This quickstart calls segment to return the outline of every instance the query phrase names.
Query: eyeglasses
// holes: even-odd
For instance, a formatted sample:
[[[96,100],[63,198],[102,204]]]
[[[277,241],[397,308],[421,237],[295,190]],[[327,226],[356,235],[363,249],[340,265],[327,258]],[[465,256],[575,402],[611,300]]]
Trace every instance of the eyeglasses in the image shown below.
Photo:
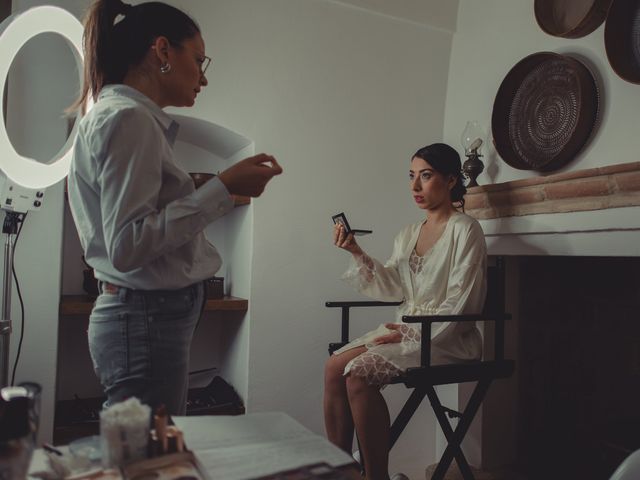
[[[202,54],[199,53],[199,52],[192,49],[188,49],[193,51],[197,56],[196,62],[197,61],[199,63],[201,75],[205,75],[206,71],[210,65],[212,61],[212,59],[206,55]],[[183,45],[182,48],[186,48]]]
[[[205,75],[206,71],[212,62],[211,58],[203,54],[199,60],[200,66],[200,70],[202,75]]]
[[[212,59],[206,55],[200,54],[198,52],[194,52],[197,56],[196,60],[199,64],[201,75],[205,75],[208,68],[212,63]],[[172,44],[174,47],[185,48],[183,45],[177,44]],[[151,45],[151,49],[155,49],[155,45]],[[194,51],[191,48],[190,50]]]

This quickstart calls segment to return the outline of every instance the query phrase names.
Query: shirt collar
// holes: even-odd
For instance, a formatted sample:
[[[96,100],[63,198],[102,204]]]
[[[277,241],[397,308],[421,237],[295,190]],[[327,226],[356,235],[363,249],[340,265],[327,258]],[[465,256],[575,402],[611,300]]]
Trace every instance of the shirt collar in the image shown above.
[[[146,107],[162,127],[168,140],[173,144],[178,133],[179,124],[174,120],[155,103],[148,97],[139,91],[127,85],[121,84],[111,84],[103,87],[98,97],[98,100],[104,99],[114,96],[123,96],[134,100]]]

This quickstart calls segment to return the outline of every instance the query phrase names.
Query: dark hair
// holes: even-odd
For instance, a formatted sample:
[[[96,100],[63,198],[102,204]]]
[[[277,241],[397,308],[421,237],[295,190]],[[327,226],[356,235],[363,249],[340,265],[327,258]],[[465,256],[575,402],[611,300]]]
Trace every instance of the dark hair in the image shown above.
[[[130,67],[139,65],[145,57],[154,40],[160,36],[165,36],[173,46],[179,45],[185,40],[193,37],[201,31],[195,21],[181,10],[161,2],[147,2],[135,6],[124,3],[120,0],[96,0],[90,7],[85,17],[83,43],[85,57],[83,86],[80,96],[71,108],[76,109],[82,106],[90,93],[95,101],[104,85],[122,82]],[[116,23],[116,18],[120,15],[124,17]]]
[[[463,177],[461,169],[461,161],[458,152],[449,145],[442,143],[436,143],[420,148],[411,158],[418,157],[428,162],[431,167],[438,172],[446,176],[451,175],[456,178],[456,182],[450,192],[451,200],[459,208],[464,209],[464,205],[465,201],[464,196],[467,190],[463,183]]]

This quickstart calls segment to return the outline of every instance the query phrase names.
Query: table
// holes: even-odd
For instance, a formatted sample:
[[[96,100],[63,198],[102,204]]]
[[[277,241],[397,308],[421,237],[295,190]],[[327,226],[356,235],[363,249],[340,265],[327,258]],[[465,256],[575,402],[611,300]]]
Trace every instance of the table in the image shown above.
[[[324,462],[338,469],[351,480],[361,480],[359,468],[352,458],[327,441],[324,437],[315,434],[288,415],[282,412],[263,412],[234,416],[205,416],[173,417],[173,422],[183,431],[186,444],[212,479],[243,480],[264,476],[310,464]],[[32,461],[30,472],[46,470],[46,457],[41,450],[36,450]]]
[[[185,442],[189,449],[193,451],[204,468],[214,479],[221,478],[228,480],[244,480],[295,468],[300,466],[324,462],[335,467],[346,467],[356,474],[351,478],[360,478],[359,469],[355,467],[354,459],[330,443],[323,437],[315,434],[283,412],[263,412],[236,416],[173,417],[174,424],[184,432]]]

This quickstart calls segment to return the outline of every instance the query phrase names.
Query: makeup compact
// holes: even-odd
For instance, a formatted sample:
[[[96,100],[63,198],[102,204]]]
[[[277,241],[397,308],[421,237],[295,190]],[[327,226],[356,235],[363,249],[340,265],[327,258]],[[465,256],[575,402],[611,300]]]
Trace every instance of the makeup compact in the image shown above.
[[[345,227],[345,232],[347,235],[351,233],[355,236],[360,236],[372,233],[372,230],[352,229],[349,224],[343,211],[340,213],[332,216],[332,221],[333,219],[334,224],[341,224]]]

